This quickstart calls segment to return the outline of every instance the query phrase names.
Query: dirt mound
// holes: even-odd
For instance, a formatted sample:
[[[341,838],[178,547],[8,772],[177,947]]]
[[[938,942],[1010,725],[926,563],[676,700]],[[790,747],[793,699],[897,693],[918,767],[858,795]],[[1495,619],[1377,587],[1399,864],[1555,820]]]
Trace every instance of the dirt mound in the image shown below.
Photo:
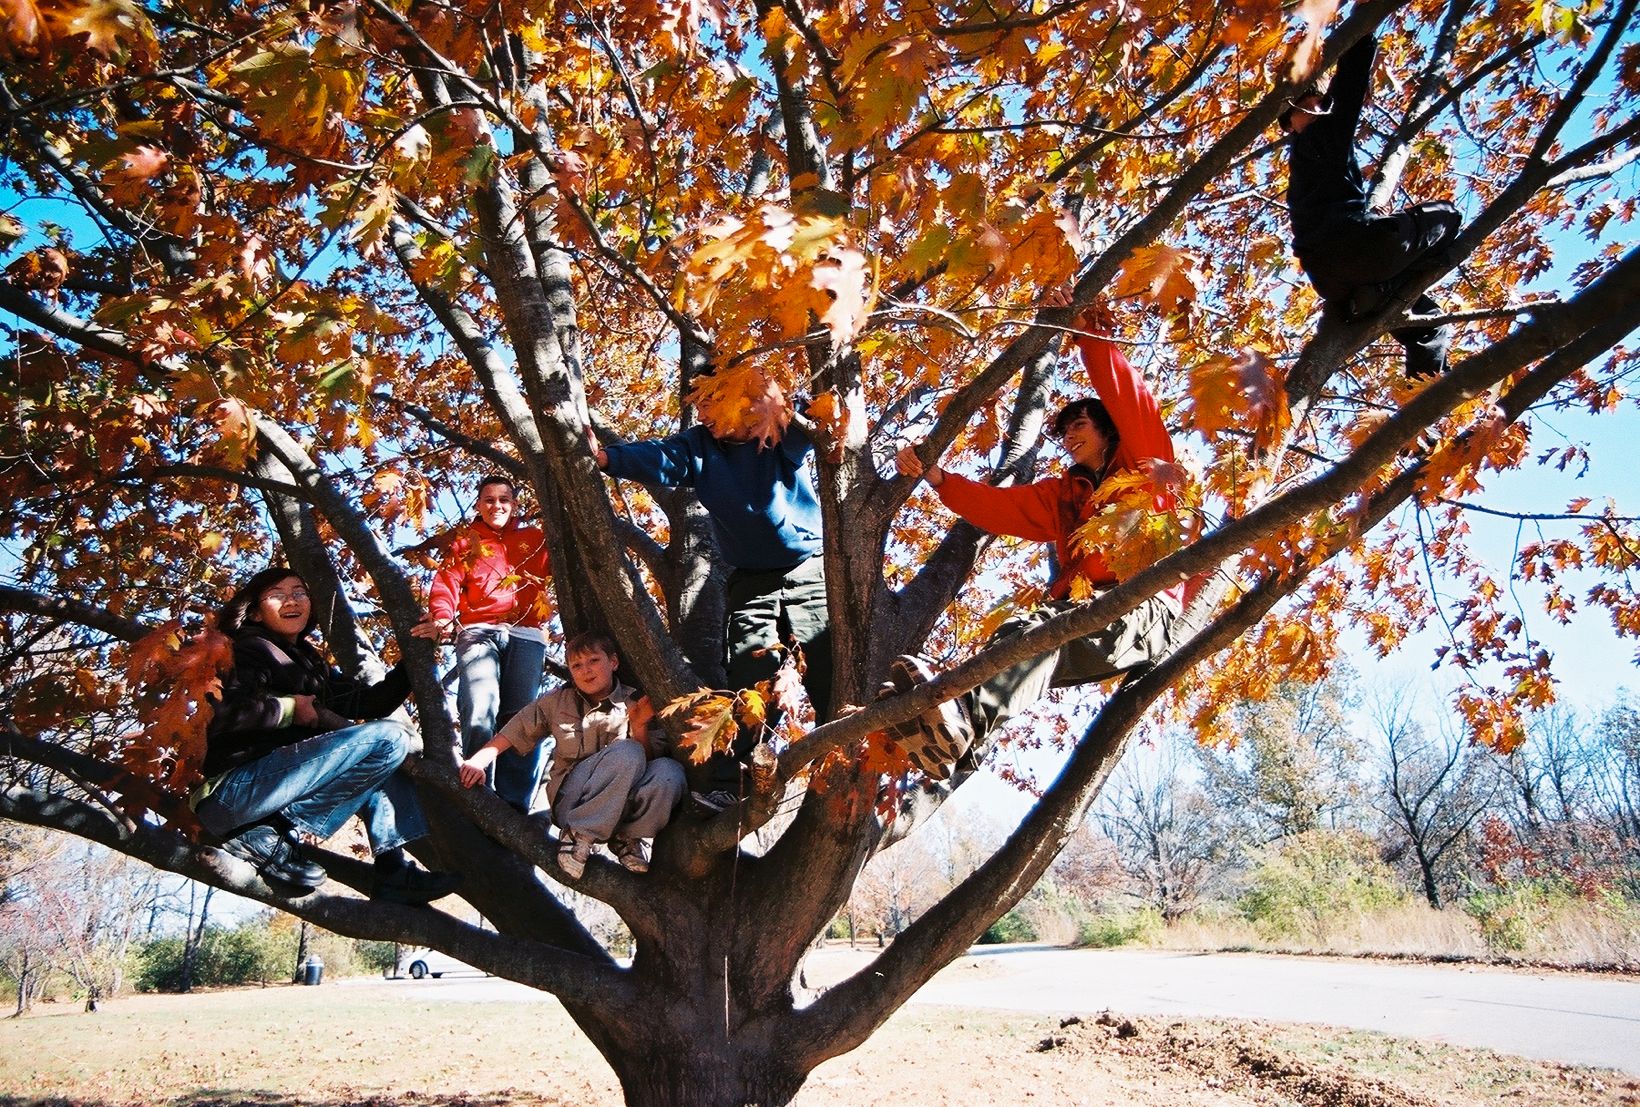
[[[1191,1074],[1216,1091],[1234,1093],[1258,1103],[1304,1107],[1442,1107],[1443,1101],[1412,1094],[1375,1079],[1311,1064],[1257,1041],[1258,1024],[1120,1017],[1107,1012],[1090,1021],[1074,1017],[1064,1020],[1058,1033],[1041,1040],[1036,1050],[1073,1056],[1120,1056],[1134,1067]]]

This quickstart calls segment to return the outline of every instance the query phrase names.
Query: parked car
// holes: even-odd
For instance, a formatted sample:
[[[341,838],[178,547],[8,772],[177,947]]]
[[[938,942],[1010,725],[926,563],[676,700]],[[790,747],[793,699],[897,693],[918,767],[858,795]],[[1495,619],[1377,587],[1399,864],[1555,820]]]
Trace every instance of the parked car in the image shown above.
[[[405,950],[400,960],[402,971],[416,981],[429,977],[440,978],[447,974],[464,974],[483,975],[479,971],[464,963],[439,951],[425,948],[413,948]]]

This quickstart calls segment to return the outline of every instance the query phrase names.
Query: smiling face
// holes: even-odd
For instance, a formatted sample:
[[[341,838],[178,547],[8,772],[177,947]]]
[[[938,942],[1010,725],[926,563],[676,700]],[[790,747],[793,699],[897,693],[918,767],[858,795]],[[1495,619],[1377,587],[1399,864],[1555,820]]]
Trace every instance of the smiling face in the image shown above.
[[[1103,466],[1110,448],[1110,441],[1087,414],[1083,413],[1076,416],[1064,425],[1061,437],[1061,444],[1074,462],[1090,469],[1097,470]]]
[[[516,499],[511,487],[504,482],[490,482],[480,488],[476,510],[478,516],[491,527],[498,530],[504,529],[512,517],[516,506]]]
[[[612,692],[619,663],[618,656],[607,652],[600,647],[575,652],[566,658],[574,685],[582,694],[592,699],[602,700]]]
[[[311,617],[311,601],[305,584],[298,576],[291,575],[279,579],[263,591],[246,616],[249,621],[259,623],[278,636],[292,642],[296,641],[306,629]]]

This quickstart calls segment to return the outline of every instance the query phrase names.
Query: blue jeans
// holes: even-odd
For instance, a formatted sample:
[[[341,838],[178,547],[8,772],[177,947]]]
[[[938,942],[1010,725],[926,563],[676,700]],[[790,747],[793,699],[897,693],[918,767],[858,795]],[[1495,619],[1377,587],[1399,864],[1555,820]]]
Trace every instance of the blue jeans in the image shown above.
[[[355,813],[363,819],[373,851],[379,853],[425,836],[428,828],[409,779],[395,772],[411,751],[411,735],[404,725],[394,720],[375,720],[316,736],[276,750],[226,773],[208,798],[198,806],[197,814],[206,829],[223,836],[281,813],[297,828],[323,839],[331,837]]]
[[[538,696],[545,662],[545,643],[517,636],[504,626],[481,625],[461,628],[455,642],[458,672],[458,710],[461,720],[463,754],[468,756],[488,743],[508,720]],[[546,743],[539,743],[530,755],[521,755],[510,749],[501,753],[491,771],[489,782],[500,797],[527,813],[540,785],[547,751]]]

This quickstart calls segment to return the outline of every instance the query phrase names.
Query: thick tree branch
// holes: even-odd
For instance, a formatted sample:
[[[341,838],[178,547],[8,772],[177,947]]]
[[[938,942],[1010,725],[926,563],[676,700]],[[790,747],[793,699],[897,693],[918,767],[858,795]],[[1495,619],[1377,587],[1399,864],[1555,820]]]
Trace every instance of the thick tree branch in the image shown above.
[[[609,962],[526,939],[487,932],[432,909],[405,907],[328,894],[315,894],[292,899],[273,891],[244,863],[216,850],[192,846],[178,834],[144,823],[122,823],[108,812],[83,802],[13,786],[0,793],[0,817],[72,833],[162,869],[272,906],[345,936],[411,942],[443,950],[474,966],[554,994],[568,1002],[617,1004],[634,1002],[628,977]]]
[[[51,596],[15,587],[0,585],[0,611],[40,616],[60,622],[69,622],[95,629],[127,642],[134,642],[152,629],[140,621],[115,614],[104,608],[76,600]]]
[[[819,728],[791,745],[780,757],[780,779],[787,779],[810,761],[892,723],[910,718],[1021,661],[1105,626],[1155,594],[1216,566],[1254,543],[1307,516],[1344,501],[1375,471],[1392,462],[1398,453],[1459,404],[1481,394],[1518,369],[1565,346],[1576,352],[1554,359],[1561,378],[1575,369],[1576,355],[1586,358],[1615,342],[1614,332],[1626,333],[1639,323],[1624,307],[1640,296],[1640,250],[1635,250],[1568,303],[1550,309],[1497,344],[1463,362],[1389,418],[1348,457],[1320,475],[1272,499],[1094,599],[1025,632],[988,647],[924,685]]]

